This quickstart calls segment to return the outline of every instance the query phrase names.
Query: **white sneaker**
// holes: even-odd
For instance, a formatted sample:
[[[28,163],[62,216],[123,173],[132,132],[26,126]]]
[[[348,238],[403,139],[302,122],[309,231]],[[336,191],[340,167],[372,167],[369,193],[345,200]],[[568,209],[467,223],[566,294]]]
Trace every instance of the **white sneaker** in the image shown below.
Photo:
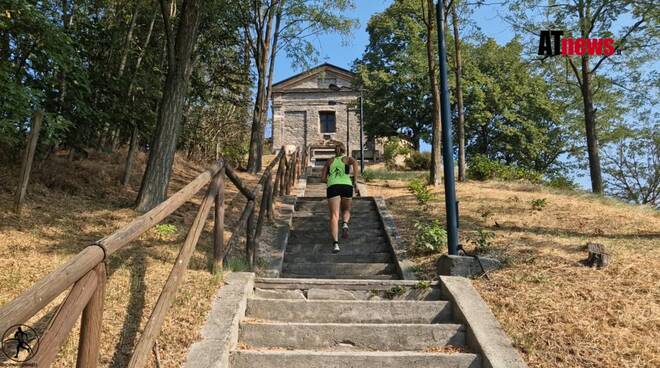
[[[338,243],[334,243],[334,246],[332,251],[333,253],[337,253],[340,252],[340,248]]]
[[[349,228],[348,223],[344,223],[342,229],[342,238],[344,239],[348,239],[349,235]]]

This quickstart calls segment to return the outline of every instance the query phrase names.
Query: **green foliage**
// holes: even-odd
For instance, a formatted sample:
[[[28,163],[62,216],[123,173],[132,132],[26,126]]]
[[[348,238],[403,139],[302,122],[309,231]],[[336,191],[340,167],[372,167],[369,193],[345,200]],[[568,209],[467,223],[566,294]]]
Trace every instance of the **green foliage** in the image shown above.
[[[434,220],[431,222],[416,222],[414,226],[417,231],[414,248],[417,252],[425,254],[430,253],[434,253],[442,251],[447,244],[447,235],[446,231],[439,220]]]
[[[230,271],[235,272],[251,272],[250,267],[248,262],[246,258],[244,257],[236,257],[234,258],[229,258],[226,263],[226,266]]]
[[[362,172],[362,177],[365,181],[366,183],[371,182],[376,179],[376,174],[373,170],[369,169],[365,169],[363,173]]]
[[[561,175],[555,175],[545,182],[545,185],[556,189],[574,191],[578,190],[579,188],[578,184],[566,177]]]
[[[432,114],[432,100],[426,53],[426,28],[421,20],[424,13],[420,1],[410,0],[397,0],[384,11],[373,16],[368,23],[369,43],[361,59],[355,62],[356,83],[365,89],[365,102],[364,107],[365,129],[369,136],[380,137],[398,136],[412,144],[413,148],[418,149],[420,139],[430,141]]]
[[[488,252],[492,245],[491,240],[495,238],[495,233],[481,229],[478,229],[474,235],[474,242],[478,252],[483,253]]]
[[[428,188],[427,181],[423,181],[419,179],[413,179],[408,185],[409,191],[415,195],[415,197],[420,205],[426,205],[429,201],[433,199],[433,195],[430,189]]]
[[[387,299],[394,299],[395,297],[403,295],[406,291],[406,290],[405,286],[397,285],[395,285],[389,289],[384,292],[384,297]]]
[[[154,230],[158,236],[162,238],[165,237],[169,237],[177,233],[178,231],[176,225],[172,224],[159,224],[155,225]]]
[[[431,286],[431,281],[427,280],[418,280],[414,287],[415,289],[420,290],[426,290],[430,288]]]
[[[411,170],[429,170],[431,166],[431,152],[421,152],[413,151],[408,158],[405,159],[405,163],[407,168]]]
[[[545,198],[537,198],[539,199],[534,199],[530,201],[530,204],[533,210],[538,211],[540,211],[544,209],[547,205],[547,199]]]
[[[419,171],[400,171],[377,169],[365,169],[363,176],[367,181],[380,180],[400,180],[407,181],[417,179],[424,180],[425,172]],[[369,177],[367,180],[367,176]]]
[[[411,150],[407,143],[405,143],[398,137],[390,137],[384,145],[384,158],[386,167],[390,168],[394,168],[394,161],[397,156],[409,154]]]
[[[540,173],[518,167],[507,165],[491,159],[483,155],[476,155],[469,160],[467,174],[469,178],[476,180],[490,180],[497,179],[506,181],[525,180],[535,183],[540,183],[542,180],[542,176]]]

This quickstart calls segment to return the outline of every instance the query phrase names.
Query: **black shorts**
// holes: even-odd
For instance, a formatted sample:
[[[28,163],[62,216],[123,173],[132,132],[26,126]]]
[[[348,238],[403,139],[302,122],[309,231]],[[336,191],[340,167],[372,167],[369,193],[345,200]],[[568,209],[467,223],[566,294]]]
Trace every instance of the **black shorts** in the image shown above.
[[[353,198],[353,186],[349,185],[341,184],[336,184],[327,188],[327,198],[333,198],[339,196],[343,198]]]

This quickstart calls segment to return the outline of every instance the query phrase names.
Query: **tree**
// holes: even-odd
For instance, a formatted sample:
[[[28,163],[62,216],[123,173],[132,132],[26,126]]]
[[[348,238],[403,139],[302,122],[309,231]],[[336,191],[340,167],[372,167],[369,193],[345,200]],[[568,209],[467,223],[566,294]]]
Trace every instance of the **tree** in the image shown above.
[[[551,89],[540,74],[536,74],[532,68],[522,57],[523,46],[517,38],[504,46],[499,46],[492,38],[482,44],[463,48],[468,55],[465,65],[465,81],[466,150],[468,158],[483,154],[490,159],[543,173],[550,173],[562,168],[559,157],[568,150],[566,126],[561,121],[560,104],[552,100]]]
[[[658,19],[657,6],[652,1],[602,0],[587,1],[583,0],[551,1],[529,0],[519,0],[511,3],[512,16],[510,21],[518,30],[559,29],[564,30],[564,37],[588,38],[614,36],[616,43],[616,50],[624,50],[624,56],[617,56],[604,55],[593,57],[587,53],[577,57],[566,57],[574,78],[573,82],[579,90],[582,101],[582,107],[592,191],[596,193],[603,193],[603,182],[601,169],[599,133],[602,129],[597,118],[600,113],[598,106],[600,101],[594,98],[598,76],[612,76],[617,68],[625,64],[628,71],[627,76],[635,76],[634,70],[640,67],[649,56],[657,54],[657,43],[653,41],[658,35]],[[625,79],[634,80],[620,74],[617,83],[623,85]],[[625,63],[623,58],[629,58]]]
[[[458,181],[465,181],[465,141],[464,112],[462,80],[462,68],[461,45],[459,26],[459,21],[457,13],[458,0],[454,0],[453,4],[451,8],[454,40],[454,55],[455,87],[456,115],[457,113],[456,132],[458,144]]]
[[[257,0],[249,3],[238,1],[239,10],[236,14],[240,20],[253,58],[256,75],[256,92],[252,122],[248,163],[247,168],[249,172],[255,173],[261,169],[262,163],[264,132],[267,116],[267,109],[273,77],[274,64],[280,51],[284,51],[296,65],[305,66],[316,59],[316,51],[309,38],[323,33],[334,32],[347,36],[357,24],[357,20],[348,17],[342,14],[354,7],[352,0]]]
[[[357,74],[357,83],[365,89],[365,128],[368,135],[374,137],[383,137],[398,136],[407,141],[418,151],[420,146],[420,139],[427,141],[431,139],[433,115],[433,103],[427,43],[429,31],[421,18],[429,16],[423,12],[421,5],[425,0],[397,0],[383,12],[372,17],[367,27],[370,38],[369,43],[361,59],[356,61],[354,67]]]
[[[422,19],[427,29],[426,42],[428,73],[432,96],[432,140],[431,145],[432,149],[431,160],[431,165],[429,179],[430,184],[436,186],[441,183],[441,137],[440,90],[438,78],[439,73],[436,64],[437,55],[435,46],[437,37],[436,28],[435,20],[436,18],[434,0],[421,0]]]
[[[655,126],[653,130],[649,128],[636,130],[622,128],[626,133],[616,140],[604,150],[604,166],[606,191],[612,195],[634,203],[651,205],[655,208],[660,208],[660,126]]]
[[[172,25],[171,2],[164,0],[159,0],[164,23],[166,44],[166,56],[168,69],[158,116],[158,122],[151,146],[147,166],[137,200],[137,209],[141,211],[147,211],[159,204],[166,198],[178,136],[181,128],[181,120],[192,68],[192,56],[196,41],[199,22],[201,5],[199,0],[184,0],[179,21],[175,29]]]

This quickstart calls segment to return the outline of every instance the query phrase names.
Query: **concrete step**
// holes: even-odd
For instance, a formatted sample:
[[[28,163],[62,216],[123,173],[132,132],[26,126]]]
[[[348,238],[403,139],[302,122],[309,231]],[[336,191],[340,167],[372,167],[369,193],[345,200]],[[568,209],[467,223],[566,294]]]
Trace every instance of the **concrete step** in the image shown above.
[[[312,232],[327,229],[329,221],[327,217],[302,217],[293,219],[293,228],[297,230],[306,230]],[[349,226],[349,230],[351,228],[359,231],[367,229],[374,230],[382,229],[382,223],[379,219],[371,217],[373,218],[361,218],[351,219]]]
[[[339,254],[348,255],[357,255],[377,253],[391,252],[391,248],[387,242],[381,237],[379,237],[367,242],[368,241],[357,239],[340,239],[339,242],[341,250]],[[285,255],[290,253],[325,254],[332,254],[332,241],[329,235],[319,235],[316,239],[310,238],[309,242],[304,239],[291,239],[288,244]]]
[[[285,261],[282,269],[282,273],[286,273],[302,275],[318,276],[315,278],[324,278],[330,276],[346,275],[347,276],[364,276],[388,274],[396,274],[397,270],[395,263],[290,263]]]
[[[390,263],[394,262],[394,258],[392,254],[388,252],[384,252],[363,254],[354,254],[354,255],[339,252],[341,253],[334,254],[329,251],[325,253],[315,252],[310,252],[286,253],[284,259],[284,263]]]
[[[348,239],[339,239],[348,244],[359,244],[376,242],[387,243],[387,239],[383,230],[377,229],[366,229],[357,227],[350,230]],[[327,228],[322,231],[311,231],[308,229],[295,229],[290,231],[289,236],[289,242],[308,242],[321,240],[324,241],[330,239],[329,230]]]
[[[250,298],[247,304],[246,317],[269,321],[308,323],[383,323],[387,324],[398,323],[416,324],[427,323],[442,323],[449,322],[452,316],[451,305],[446,301],[338,301],[316,300],[283,300]]]
[[[324,211],[328,212],[328,203],[325,197],[325,188],[311,188],[314,189],[318,189],[320,192],[322,189],[324,199],[322,200],[307,201],[299,198],[296,204],[296,211],[317,211],[321,212]],[[371,201],[363,201],[353,198],[351,205],[351,210],[363,210],[376,211],[376,205]],[[307,189],[305,189],[305,195],[307,195]]]
[[[242,322],[240,327],[239,341],[253,348],[277,348],[310,350],[329,349],[340,351],[345,350],[411,351],[421,351],[431,349],[437,349],[447,345],[464,346],[466,338],[465,326],[457,324],[371,324],[275,323],[258,323]]]
[[[325,368],[441,368],[445,367],[458,368],[481,368],[480,357],[476,354],[454,353],[395,352],[336,352],[302,351],[298,350],[290,351],[267,351],[240,350],[232,352],[231,359],[232,368]]]
[[[397,274],[390,274],[368,275],[361,276],[351,275],[313,275],[303,274],[281,273],[281,277],[285,278],[300,279],[308,279],[318,277],[322,277],[326,279],[333,280],[361,280],[359,279],[368,280],[399,280],[402,278]]]
[[[320,217],[325,218],[329,218],[329,212],[326,206],[326,208],[311,211],[307,210],[298,210],[294,212],[293,217],[296,218],[300,218],[311,217],[316,218]],[[351,222],[355,219],[378,218],[378,212],[374,209],[360,208],[358,209],[351,209]]]
[[[442,295],[440,288],[420,288],[400,286],[392,287],[388,290],[356,290],[334,289],[310,288],[305,290],[301,289],[271,289],[255,288],[254,295],[257,298],[275,299],[310,300],[440,300]]]

